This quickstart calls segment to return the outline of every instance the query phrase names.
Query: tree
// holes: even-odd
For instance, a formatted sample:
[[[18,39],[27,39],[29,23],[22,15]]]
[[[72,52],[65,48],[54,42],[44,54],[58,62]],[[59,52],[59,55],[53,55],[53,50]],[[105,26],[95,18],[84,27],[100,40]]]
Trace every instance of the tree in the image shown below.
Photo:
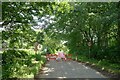
[[[44,12],[48,10],[47,8],[46,10],[46,8],[48,4],[49,3],[44,3],[44,5],[41,1],[41,3],[32,3],[24,2],[26,3],[18,2],[3,2],[2,5],[2,17],[3,21],[2,25],[5,29],[6,30],[1,33],[3,33],[2,36],[3,41],[6,40],[9,42],[9,47],[11,48],[15,47],[20,48],[18,47],[23,47],[23,43],[27,42],[26,45],[30,45],[28,44],[35,41],[35,37],[33,36],[37,36],[34,34],[36,34],[34,30],[30,28],[35,24],[34,16],[41,16],[43,13]]]
[[[47,33],[51,35],[49,36],[59,40],[60,39],[67,41],[67,46],[70,50],[71,53],[76,53],[88,55],[88,43],[91,42],[91,57],[99,59],[108,59],[110,60],[114,58],[119,54],[116,53],[116,54],[113,53],[117,50],[115,49],[111,50],[111,47],[117,48],[116,39],[118,27],[117,24],[118,19],[117,18],[118,13],[117,3],[109,3],[105,2],[107,3],[95,3],[97,4],[91,3],[75,3],[71,4],[69,3],[67,4],[71,5],[69,10],[68,8],[68,11],[65,11],[65,9],[61,10],[61,12],[59,11],[55,13],[57,13],[55,16],[55,23],[51,24],[46,30]],[[59,7],[63,7],[64,6],[59,6],[58,8],[59,10]],[[65,14],[59,14],[63,12]],[[114,54],[114,57],[113,56]]]

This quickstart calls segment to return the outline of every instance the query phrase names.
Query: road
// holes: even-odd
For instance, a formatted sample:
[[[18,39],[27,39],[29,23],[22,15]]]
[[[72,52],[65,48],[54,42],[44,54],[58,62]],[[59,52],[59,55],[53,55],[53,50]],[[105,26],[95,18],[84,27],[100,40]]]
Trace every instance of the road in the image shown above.
[[[42,68],[42,72],[41,72],[38,74],[37,74],[36,78],[107,78],[101,74],[97,71],[91,68],[86,66],[81,63],[75,61],[69,60],[71,61],[62,61],[58,62],[53,60],[50,60],[50,61],[46,63],[45,67]]]

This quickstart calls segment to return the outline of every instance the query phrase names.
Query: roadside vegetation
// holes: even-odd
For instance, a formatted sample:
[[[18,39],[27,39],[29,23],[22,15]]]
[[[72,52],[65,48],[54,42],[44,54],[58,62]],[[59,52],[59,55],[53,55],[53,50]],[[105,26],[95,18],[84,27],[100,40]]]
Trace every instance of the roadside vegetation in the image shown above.
[[[65,53],[74,55],[73,56],[73,58],[77,59],[79,61],[84,62],[88,62],[95,65],[103,70],[107,70],[108,72],[113,73],[120,74],[120,27],[119,25],[120,21],[120,17],[119,15],[120,11],[120,7],[118,2],[106,2],[102,3],[98,2],[94,3],[90,2],[91,3],[83,2],[59,2],[61,3],[55,2],[3,2],[2,5],[2,21],[1,23],[4,29],[0,35],[2,35],[2,42],[1,40],[3,50],[1,51],[0,51],[2,55],[2,74],[3,78],[22,78],[26,77],[30,78],[37,74],[41,67],[46,61],[45,56],[44,58],[46,52],[48,51],[53,54],[57,52],[61,48]],[[37,42],[41,45],[40,49],[37,54],[37,56],[34,52],[34,43]]]

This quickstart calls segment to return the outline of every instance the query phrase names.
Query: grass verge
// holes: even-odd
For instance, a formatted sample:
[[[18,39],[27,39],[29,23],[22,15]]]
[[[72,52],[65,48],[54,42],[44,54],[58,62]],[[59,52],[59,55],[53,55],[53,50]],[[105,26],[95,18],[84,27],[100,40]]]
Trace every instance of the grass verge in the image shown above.
[[[95,59],[90,58],[90,59],[84,56],[76,56],[78,57],[74,56],[72,58],[73,60],[77,60],[79,62],[84,63],[84,64],[96,69],[106,76],[112,78],[114,78],[115,76],[115,78],[120,76],[120,64],[112,63],[109,62],[109,61],[102,59],[104,60],[99,60],[99,61]]]

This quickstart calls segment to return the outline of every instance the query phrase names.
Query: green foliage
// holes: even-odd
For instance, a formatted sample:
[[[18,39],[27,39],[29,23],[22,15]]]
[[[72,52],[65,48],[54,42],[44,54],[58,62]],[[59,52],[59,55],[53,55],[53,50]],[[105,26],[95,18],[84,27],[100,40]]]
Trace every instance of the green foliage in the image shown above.
[[[47,48],[49,49],[50,53],[54,53],[59,49],[63,49],[65,53],[66,52],[75,55],[85,56],[81,59],[82,58],[78,56],[79,57],[73,57],[82,60],[89,60],[88,57],[91,59],[92,58],[96,63],[96,60],[101,61],[98,65],[104,66],[106,64],[109,66],[113,67],[118,69],[119,66],[116,67],[114,66],[120,63],[120,54],[119,56],[120,50],[120,33],[120,28],[117,23],[119,21],[118,17],[119,7],[117,7],[118,3],[108,2],[102,3],[96,2],[98,3],[83,3],[77,2],[73,3],[69,2],[63,2],[59,3],[55,2],[44,2],[34,3],[24,2],[26,3],[18,2],[6,2],[2,3],[2,11],[3,27],[5,27],[5,31],[2,32],[2,39],[3,41],[7,41],[9,48],[30,48],[36,40],[41,44],[42,44],[44,49],[43,50]],[[40,55],[31,55],[31,58],[26,52],[16,51],[5,51],[3,54],[3,66],[4,64],[3,70],[9,70],[2,73],[4,73],[3,77],[12,77],[10,76],[15,73],[11,73],[15,71],[17,75],[17,70],[19,70],[19,67],[15,67],[18,66],[27,65],[27,67],[33,65],[31,61],[32,58],[37,58],[38,62],[44,58]],[[48,23],[48,27],[43,27],[41,32],[36,32],[30,27],[36,25],[38,21],[36,21],[33,19],[35,15],[39,19],[46,16],[46,15],[50,16],[54,16],[56,17],[50,20],[54,21],[50,23],[48,22],[44,21],[46,26]],[[35,64],[34,68],[30,68],[33,72],[37,72],[39,68],[41,63],[37,63],[39,64]],[[89,47],[88,43],[92,44]],[[37,69],[35,69],[35,66],[38,66]],[[116,64],[111,66],[112,62],[114,64]],[[27,70],[24,66],[23,68]],[[108,62],[106,63],[105,63],[106,60]],[[110,64],[108,64],[109,61]]]
[[[38,32],[36,39],[38,43],[42,44],[44,42],[43,38],[44,40],[44,36],[43,32]]]
[[[2,55],[2,60],[3,58],[2,65],[2,75],[3,79],[10,78],[16,78],[14,77],[19,78],[28,78],[26,77],[30,78],[29,75],[32,75],[31,79],[32,78],[33,78],[36,73],[38,72],[41,67],[42,64],[44,64],[46,59],[43,57],[42,58],[39,54],[40,59],[39,57],[39,61],[36,62],[38,63],[35,63],[36,55],[33,55],[33,53],[31,54],[26,51],[14,50],[6,50],[8,51],[4,51]]]
[[[97,60],[93,58],[88,59],[87,57],[81,55],[76,57],[78,57],[78,59],[76,60],[89,64],[94,65],[101,69],[101,70],[105,70],[111,73],[115,73],[119,74],[120,72],[120,64],[112,63],[107,60],[103,59],[104,60]],[[75,59],[75,56],[73,56],[73,59]]]
[[[32,28],[31,30],[31,26],[34,26],[36,22],[35,23],[34,16],[41,16],[41,15],[46,13],[44,12],[45,13],[40,13],[44,11],[41,10],[47,11],[50,10],[46,8],[46,5],[48,5],[48,3],[44,3],[44,5],[42,2],[38,3],[30,3],[24,2],[26,3],[18,2],[3,2],[2,5],[2,23],[3,21],[2,25],[5,29],[5,32],[4,30],[2,36],[3,41],[7,40],[9,47],[12,48],[16,47],[17,48],[29,48],[29,46],[34,46],[31,44],[36,41],[36,37],[34,37],[38,35],[36,33]]]
[[[67,41],[66,45],[69,49],[69,53],[82,55],[100,60],[105,59],[110,61],[114,63],[119,63],[119,59],[120,59],[118,52],[119,54],[118,44],[119,40],[116,38],[120,36],[117,34],[119,28],[117,24],[118,20],[117,15],[118,17],[118,10],[117,3],[101,3],[97,2],[99,3],[68,3],[68,5],[66,6],[70,7],[66,13],[66,9],[60,9],[65,6],[60,6],[57,8],[61,8],[56,12],[55,17],[55,23],[53,23],[45,30],[48,35],[50,35],[49,37],[59,40]],[[91,45],[89,48],[88,44],[90,41]],[[58,14],[62,12],[63,10],[64,14]]]
[[[36,61],[42,60],[41,59],[41,54],[36,54]]]
[[[9,75],[13,75],[13,72],[17,72],[19,69],[20,68],[19,65],[23,65],[23,64],[27,65],[29,63],[26,63],[31,61],[28,59],[26,58],[28,58],[28,54],[26,52],[22,51],[9,50],[4,52],[3,51],[2,59],[3,59],[2,63],[3,69],[2,73],[3,71],[2,75],[3,73],[3,78],[7,78],[12,77]],[[23,60],[24,61],[21,60],[22,58]]]

